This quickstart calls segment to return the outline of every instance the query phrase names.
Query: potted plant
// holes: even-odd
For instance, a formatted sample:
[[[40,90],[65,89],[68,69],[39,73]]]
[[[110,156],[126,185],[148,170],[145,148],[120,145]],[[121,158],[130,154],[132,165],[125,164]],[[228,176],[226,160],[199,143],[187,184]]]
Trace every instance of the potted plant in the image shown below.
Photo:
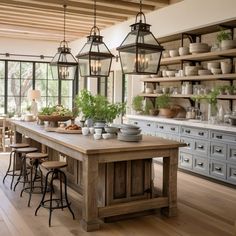
[[[145,108],[145,114],[153,116],[157,116],[159,112],[158,107],[157,109],[157,105],[155,102],[155,107],[153,103],[150,99],[146,99]]]
[[[134,97],[133,96],[132,103],[132,107],[136,112],[138,114],[142,114],[144,113],[143,106],[143,97],[142,97],[138,95]]]
[[[168,94],[164,94],[156,98],[156,103],[159,110],[159,116],[166,117],[166,118],[170,118],[174,117],[175,113],[173,111],[170,106],[170,95]]]
[[[219,43],[222,50],[232,49],[233,48],[236,46],[236,44],[235,40],[232,39],[232,35],[231,32],[228,32],[222,29],[221,30],[217,35],[217,40]]]
[[[235,86],[231,85],[226,85],[225,87],[225,91],[227,95],[233,95],[235,90]]]
[[[95,122],[103,123],[105,126],[105,123],[111,123],[116,117],[125,112],[125,103],[117,103],[113,104],[108,101],[106,97],[99,95],[97,95],[93,96],[90,91],[84,90],[82,90],[76,97],[75,99],[75,103],[77,107],[78,111],[86,120],[91,119]]]

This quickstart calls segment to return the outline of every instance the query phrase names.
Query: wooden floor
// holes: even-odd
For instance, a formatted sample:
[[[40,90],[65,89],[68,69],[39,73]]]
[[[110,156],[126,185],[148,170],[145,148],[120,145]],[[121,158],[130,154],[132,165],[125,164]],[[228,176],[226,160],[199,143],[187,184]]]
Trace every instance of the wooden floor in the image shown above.
[[[8,155],[0,153],[0,236],[54,236],[70,236],[74,235],[83,236],[169,236],[221,236],[236,235],[236,189],[231,188],[180,172],[178,174],[178,216],[169,219],[159,215],[152,215],[121,221],[114,223],[104,223],[100,231],[88,233],[84,232],[79,225],[79,221],[81,217],[81,210],[73,208],[76,214],[76,220],[73,220],[68,210],[61,211],[57,210],[53,212],[52,227],[48,228],[48,213],[46,209],[40,209],[37,217],[34,216],[34,211],[41,197],[34,194],[31,207],[27,207],[27,193],[21,199],[19,196],[19,189],[15,192],[9,190],[9,178],[3,186],[2,179],[8,163]],[[155,169],[155,178],[162,174],[160,166],[156,164]]]

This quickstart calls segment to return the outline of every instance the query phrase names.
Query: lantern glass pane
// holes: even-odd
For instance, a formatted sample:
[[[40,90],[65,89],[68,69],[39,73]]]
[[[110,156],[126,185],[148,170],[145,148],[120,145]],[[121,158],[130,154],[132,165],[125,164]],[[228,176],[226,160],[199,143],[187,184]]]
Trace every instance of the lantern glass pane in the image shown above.
[[[137,31],[133,31],[129,33],[125,39],[121,46],[127,45],[131,44],[136,43],[137,34],[138,32]]]
[[[90,72],[89,67],[89,59],[88,57],[85,57],[77,59],[79,60],[79,65],[80,75],[83,77],[87,76],[87,74],[88,76]]]
[[[111,62],[112,59],[107,57],[100,57],[92,56],[91,59],[91,64],[90,62],[91,68],[91,75],[98,76],[107,76],[109,75],[109,71]]]
[[[136,56],[135,51],[131,52],[130,50],[130,52],[126,51],[126,52],[124,51],[120,51],[120,57],[122,65],[123,71],[123,73],[132,73],[136,72],[135,63],[136,60]]]
[[[60,65],[58,67],[58,71],[59,79],[64,80],[73,80],[75,78],[76,66]]]
[[[58,80],[58,68],[57,64],[54,63],[53,65],[51,62],[50,69],[51,67],[52,78],[56,80]]]
[[[138,42],[141,43],[153,45],[157,46],[159,45],[157,41],[151,33],[149,31],[148,33],[143,31],[140,31],[139,34],[138,38]]]

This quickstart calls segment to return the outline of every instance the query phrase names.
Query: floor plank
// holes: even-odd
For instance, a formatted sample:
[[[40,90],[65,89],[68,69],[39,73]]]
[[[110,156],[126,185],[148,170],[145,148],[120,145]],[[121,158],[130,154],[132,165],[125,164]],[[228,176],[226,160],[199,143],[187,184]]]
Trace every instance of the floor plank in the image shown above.
[[[208,236],[236,236],[236,189],[232,188],[187,174],[182,172],[178,172],[178,216],[173,218],[167,218],[159,214],[142,217],[110,223],[103,224],[100,231],[88,233],[83,231],[79,223],[81,216],[81,209],[73,204],[72,206],[76,215],[76,220],[73,220],[68,210],[61,211],[59,210],[53,212],[52,227],[48,228],[48,211],[45,209],[40,209],[36,218],[34,215],[34,211],[40,199],[40,195],[34,195],[32,201],[32,207],[27,207],[27,203],[28,195],[25,193],[22,198],[19,197],[20,189],[19,187],[15,193],[9,189],[10,180],[8,177],[4,186],[2,183],[2,179],[6,170],[8,162],[8,155],[0,153],[0,236],[25,236],[29,235],[34,236],[65,236],[125,236],[197,236],[201,235]],[[158,181],[162,174],[161,165],[155,165],[155,185],[160,187],[161,181]],[[74,192],[70,197],[72,198],[75,194]],[[81,206],[80,201],[77,206]]]

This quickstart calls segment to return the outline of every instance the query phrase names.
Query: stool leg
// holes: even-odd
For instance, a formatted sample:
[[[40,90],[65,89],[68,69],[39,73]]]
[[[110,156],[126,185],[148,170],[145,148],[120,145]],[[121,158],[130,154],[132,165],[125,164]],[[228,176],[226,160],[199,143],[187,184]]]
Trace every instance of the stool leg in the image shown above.
[[[49,227],[51,227],[51,218],[53,209],[52,208],[52,201],[53,191],[50,191],[50,200],[49,215]],[[55,173],[56,174],[55,170],[53,170],[52,175],[51,181],[50,184],[50,188],[52,189],[54,177]]]
[[[41,204],[42,206],[46,195],[47,189],[48,180],[49,174],[53,171],[49,171],[46,175],[45,180],[45,185],[43,195],[41,200],[38,206],[35,211],[35,216],[36,216],[38,211],[41,206]]]
[[[20,180],[23,176],[23,172],[24,164],[23,165],[24,161],[22,157],[21,162],[21,168],[20,173],[18,177],[18,178],[13,190],[15,191],[18,184],[19,184]]]
[[[69,209],[69,210],[71,213],[73,217],[74,220],[75,218],[74,214],[70,206],[70,204],[68,200],[67,193],[67,181],[66,176],[64,172],[59,170],[59,172],[63,175],[64,179],[64,184],[65,190],[64,194],[65,192],[65,197],[66,203]]]
[[[32,197],[33,185],[33,172],[34,166],[33,164],[31,168],[30,179],[30,189],[28,203],[28,207],[30,207],[31,197]]]
[[[11,191],[13,186],[15,176],[16,162],[16,153],[14,150],[13,163],[12,178],[10,187]]]
[[[7,176],[10,171],[12,159],[12,156],[13,150],[10,154],[9,165],[5,175],[3,179],[3,185],[5,182],[5,180]]]
[[[60,180],[60,194],[61,208],[62,212],[63,210],[63,198],[62,185],[62,176],[61,172],[59,172]]]

